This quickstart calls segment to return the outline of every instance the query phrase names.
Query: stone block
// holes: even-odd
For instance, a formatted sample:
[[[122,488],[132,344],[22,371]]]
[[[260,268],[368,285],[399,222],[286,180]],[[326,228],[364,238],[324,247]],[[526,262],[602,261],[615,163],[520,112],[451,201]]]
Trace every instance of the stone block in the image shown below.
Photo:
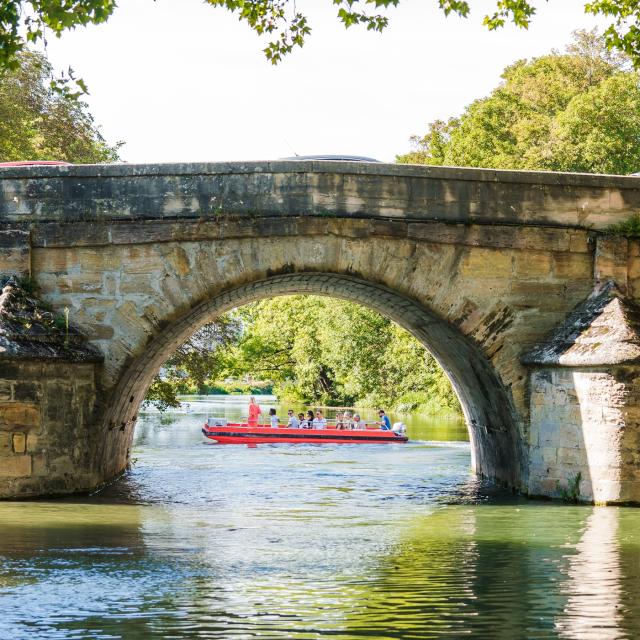
[[[120,293],[127,295],[132,294],[138,296],[159,296],[158,292],[154,286],[157,281],[151,274],[123,274],[119,286]]]
[[[45,249],[34,248],[33,253],[33,269],[35,274],[52,273],[64,273],[68,272],[70,268],[77,265],[77,258],[70,249],[64,248],[55,248],[49,247]]]
[[[82,273],[101,273],[105,271],[114,271],[119,269],[122,265],[122,260],[119,251],[113,249],[113,247],[102,248],[78,249],[76,253],[76,260],[79,262]]]
[[[191,267],[188,255],[184,248],[181,246],[175,246],[169,251],[164,251],[164,256],[168,263],[169,267],[169,272],[177,275],[180,277],[186,277],[191,271]]]
[[[31,432],[27,434],[26,447],[27,452],[33,452],[37,450],[39,442],[39,436],[36,434]]]
[[[561,464],[566,464],[582,466],[588,467],[588,460],[586,451],[581,448],[575,448],[559,447],[557,450],[557,462]]]
[[[0,477],[8,478],[23,477],[27,477],[31,475],[32,471],[32,460],[30,455],[13,455],[9,456],[0,456]]]
[[[94,293],[101,292],[103,288],[103,281],[102,274],[98,273],[82,273],[84,274],[62,275],[58,278],[57,286],[60,293]]]
[[[8,454],[13,450],[11,445],[12,441],[11,434],[7,432],[0,431],[0,456]]]
[[[41,416],[40,409],[36,404],[25,402],[4,402],[0,404],[0,430],[10,430],[39,428],[41,423]]]
[[[545,252],[527,251],[516,254],[515,259],[515,277],[520,278],[527,279],[543,277],[550,274],[553,262],[551,253]]]
[[[37,402],[42,394],[42,388],[40,383],[36,382],[16,382],[13,387],[13,400],[20,401]]]
[[[593,273],[593,260],[591,254],[571,253],[555,253],[553,259],[553,273],[557,278],[565,280],[570,279],[574,279],[591,280]]]
[[[588,233],[589,232],[581,231],[570,234],[570,238],[569,251],[576,253],[591,253],[591,239]]]
[[[474,248],[465,253],[460,266],[460,275],[470,278],[492,278],[492,279],[511,276],[513,259],[510,251],[478,248]]]
[[[111,339],[114,335],[114,330],[110,325],[98,324],[92,324],[87,325],[83,323],[83,329],[86,335],[89,340],[107,340]]]
[[[16,454],[20,454],[25,453],[26,449],[26,435],[23,433],[14,433],[12,436],[12,446],[13,450]]]
[[[130,246],[123,252],[122,259],[123,264],[122,273],[140,273],[165,272],[165,264],[160,253],[157,248],[152,245],[142,245],[140,246]]]
[[[12,385],[10,381],[6,380],[0,380],[0,401],[11,400],[12,398]]]

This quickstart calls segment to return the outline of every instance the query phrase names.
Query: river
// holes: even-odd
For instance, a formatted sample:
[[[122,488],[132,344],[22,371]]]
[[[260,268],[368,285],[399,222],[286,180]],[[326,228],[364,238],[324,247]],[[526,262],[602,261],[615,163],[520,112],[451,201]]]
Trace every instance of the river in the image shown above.
[[[132,471],[96,495],[58,500],[0,503],[0,639],[79,638],[121,639],[164,638],[329,638],[336,640],[367,638],[564,638],[608,640],[640,637],[640,509],[572,506],[526,500],[478,482],[470,472],[470,451],[464,426],[454,421],[407,418],[411,440],[407,445],[300,445],[222,446],[204,441],[199,431],[207,413],[235,417],[244,411],[245,401],[234,398],[190,398],[190,412],[169,415],[143,414],[136,429]]]

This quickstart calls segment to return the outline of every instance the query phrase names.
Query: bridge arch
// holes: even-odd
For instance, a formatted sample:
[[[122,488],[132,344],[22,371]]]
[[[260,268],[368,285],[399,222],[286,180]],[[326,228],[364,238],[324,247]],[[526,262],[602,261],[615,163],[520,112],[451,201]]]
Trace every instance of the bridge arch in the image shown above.
[[[509,393],[488,359],[476,345],[457,328],[417,301],[386,286],[346,274],[307,271],[272,275],[266,278],[231,287],[198,304],[171,323],[152,339],[141,354],[127,367],[114,390],[106,410],[107,430],[117,436],[110,441],[111,450],[106,460],[121,460],[128,457],[138,410],[150,383],[161,366],[175,350],[197,330],[226,311],[263,298],[294,294],[309,294],[329,296],[356,302],[375,310],[405,328],[430,351],[446,372],[461,402],[470,436],[473,468],[482,475],[515,486],[521,481],[523,456],[520,443],[517,414]]]
[[[130,165],[3,168],[0,172],[0,279],[13,275],[37,284],[40,298],[86,336],[86,351],[34,333],[32,349],[25,348],[23,331],[0,321],[0,498],[90,491],[126,468],[137,407],[152,373],[180,340],[222,310],[262,296],[307,291],[357,300],[380,310],[416,335],[444,365],[460,396],[470,428],[477,471],[532,495],[558,496],[572,486],[583,501],[640,502],[640,382],[639,365],[640,243],[600,232],[640,210],[639,178],[339,162],[288,161],[176,165]]]

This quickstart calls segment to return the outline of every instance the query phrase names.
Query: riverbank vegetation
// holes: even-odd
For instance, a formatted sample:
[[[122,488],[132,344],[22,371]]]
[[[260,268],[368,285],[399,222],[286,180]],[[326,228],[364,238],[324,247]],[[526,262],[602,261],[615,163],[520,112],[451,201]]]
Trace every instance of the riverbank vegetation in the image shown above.
[[[638,73],[632,70],[630,60],[623,55],[611,53],[607,48],[605,39],[595,31],[578,31],[564,53],[556,52],[528,61],[520,60],[505,68],[499,86],[487,97],[474,101],[460,116],[431,122],[425,135],[412,137],[413,151],[397,157],[398,162],[435,165],[480,167],[504,169],[545,170],[624,174],[640,171],[640,145],[637,140],[640,129],[640,90]]]
[[[351,302],[318,296],[296,295],[260,301],[226,314],[194,335],[167,363],[161,375],[156,377],[146,398],[160,408],[177,405],[177,393],[202,392],[233,386],[242,388],[242,381],[251,380],[252,387],[267,386],[281,399],[293,403],[372,407],[381,405],[396,411],[457,414],[461,412],[458,400],[445,374],[427,350],[406,331],[376,312]]]
[[[119,144],[111,146],[105,141],[87,108],[86,104],[79,99],[79,94],[65,86],[66,91],[51,86],[52,67],[42,54],[25,50],[17,55],[15,68],[0,73],[0,161],[53,160],[81,163],[113,162],[117,160]]]

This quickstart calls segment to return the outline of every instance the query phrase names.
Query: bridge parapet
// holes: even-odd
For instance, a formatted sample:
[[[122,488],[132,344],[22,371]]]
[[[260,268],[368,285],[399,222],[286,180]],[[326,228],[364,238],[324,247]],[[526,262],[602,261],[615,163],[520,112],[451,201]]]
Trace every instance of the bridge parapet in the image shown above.
[[[240,215],[254,217],[289,216],[314,216],[429,220],[461,223],[557,226],[599,230],[640,211],[640,178],[635,177],[492,170],[369,163],[313,161],[279,161],[275,162],[130,165],[85,165],[9,167],[0,169],[0,223],[24,223],[195,218],[210,220],[222,215]]]

